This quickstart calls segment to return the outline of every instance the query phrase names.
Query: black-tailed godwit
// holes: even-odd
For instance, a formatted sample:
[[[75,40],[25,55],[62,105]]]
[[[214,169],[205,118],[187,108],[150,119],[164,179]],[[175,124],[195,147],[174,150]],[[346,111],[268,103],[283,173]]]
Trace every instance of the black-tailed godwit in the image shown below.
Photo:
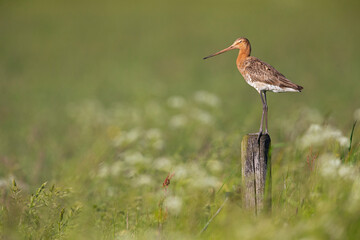
[[[263,109],[260,127],[258,139],[259,140],[263,132],[263,127],[264,115],[265,117],[265,134],[268,134],[268,110],[266,94],[267,91],[276,92],[301,92],[303,87],[293,83],[289,80],[282,74],[273,67],[266,63],[255,57],[250,56],[251,50],[251,46],[249,40],[246,38],[238,38],[232,45],[218,52],[208,56],[203,59],[206,59],[218,55],[227,51],[235,49],[239,49],[239,53],[236,62],[237,67],[240,72],[247,83],[258,91],[260,95],[263,106]]]

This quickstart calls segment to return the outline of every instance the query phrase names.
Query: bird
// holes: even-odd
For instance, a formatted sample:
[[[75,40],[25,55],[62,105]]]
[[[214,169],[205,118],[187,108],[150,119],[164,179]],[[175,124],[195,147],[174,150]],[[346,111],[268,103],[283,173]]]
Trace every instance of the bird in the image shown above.
[[[251,52],[251,45],[249,40],[245,37],[241,37],[236,39],[233,44],[226,48],[220,51],[203,58],[204,60],[210,58],[226,52],[232,50],[238,49],[239,51],[238,56],[236,62],[236,66],[246,82],[251,86],[257,90],[260,95],[263,107],[259,133],[258,134],[258,142],[260,141],[260,137],[263,135],[263,123],[265,118],[265,134],[268,135],[268,109],[266,93],[268,91],[277,93],[290,92],[301,92],[303,87],[292,82],[288,79],[281,73],[269,64],[264,62],[256,57],[250,56]]]

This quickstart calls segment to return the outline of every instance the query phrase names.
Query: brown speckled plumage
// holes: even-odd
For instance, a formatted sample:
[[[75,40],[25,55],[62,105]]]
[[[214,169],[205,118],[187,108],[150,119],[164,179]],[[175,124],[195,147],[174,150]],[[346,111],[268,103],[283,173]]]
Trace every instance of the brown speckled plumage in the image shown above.
[[[239,70],[243,76],[247,74],[251,75],[251,80],[254,82],[264,82],[264,83],[282,88],[289,88],[300,91],[304,88],[293,83],[289,80],[282,74],[273,67],[266,63],[255,57],[249,56],[244,61],[241,66],[237,66]]]

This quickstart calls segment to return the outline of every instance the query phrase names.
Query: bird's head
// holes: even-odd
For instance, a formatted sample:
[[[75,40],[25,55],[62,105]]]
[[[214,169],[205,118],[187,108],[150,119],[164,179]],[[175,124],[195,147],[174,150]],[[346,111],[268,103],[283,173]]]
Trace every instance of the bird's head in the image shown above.
[[[224,49],[216,53],[215,53],[203,58],[204,59],[205,59],[221,54],[230,50],[237,49],[238,49],[241,51],[247,51],[250,56],[251,48],[251,46],[249,40],[246,38],[239,38],[235,40],[234,43],[227,48]]]
[[[250,43],[248,39],[246,38],[238,38],[238,40],[237,38],[231,46],[234,48],[239,49],[245,49],[249,47],[250,47]]]

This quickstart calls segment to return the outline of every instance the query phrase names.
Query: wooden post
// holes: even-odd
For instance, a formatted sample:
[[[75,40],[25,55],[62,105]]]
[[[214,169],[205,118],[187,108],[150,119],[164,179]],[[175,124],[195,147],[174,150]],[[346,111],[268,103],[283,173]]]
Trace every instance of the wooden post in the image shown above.
[[[243,137],[241,144],[241,154],[242,176],[243,205],[246,209],[253,210],[257,214],[264,210],[271,210],[271,160],[269,157],[269,152],[271,140],[269,135],[262,135],[260,139],[260,145],[258,142],[258,133],[254,134],[248,134]]]

